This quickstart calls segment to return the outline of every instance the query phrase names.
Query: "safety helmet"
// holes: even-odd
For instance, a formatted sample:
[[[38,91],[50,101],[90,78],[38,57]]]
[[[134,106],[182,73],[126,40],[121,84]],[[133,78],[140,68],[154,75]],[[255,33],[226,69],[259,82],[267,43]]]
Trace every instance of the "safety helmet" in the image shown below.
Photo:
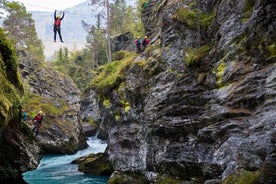
[[[44,112],[40,111],[37,113],[41,114]]]

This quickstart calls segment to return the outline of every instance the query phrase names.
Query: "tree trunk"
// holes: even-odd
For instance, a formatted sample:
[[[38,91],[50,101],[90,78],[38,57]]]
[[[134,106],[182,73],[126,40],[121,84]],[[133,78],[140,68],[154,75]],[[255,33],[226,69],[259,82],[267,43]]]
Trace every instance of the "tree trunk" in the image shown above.
[[[107,40],[108,44],[107,42],[107,52],[108,62],[111,62],[112,61],[111,56],[111,48],[110,33],[110,7],[109,0],[106,0],[107,12],[107,32],[108,30]]]

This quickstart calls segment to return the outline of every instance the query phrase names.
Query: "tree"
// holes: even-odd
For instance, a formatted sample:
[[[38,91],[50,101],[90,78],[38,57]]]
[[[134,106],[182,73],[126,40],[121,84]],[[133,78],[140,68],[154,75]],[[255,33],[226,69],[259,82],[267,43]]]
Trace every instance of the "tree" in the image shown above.
[[[99,6],[100,4],[104,5],[105,8],[106,6],[107,19],[106,17],[107,21],[107,56],[108,62],[111,62],[112,61],[111,56],[111,43],[110,38],[111,34],[110,29],[110,5],[109,0],[90,0],[92,5],[98,4]]]
[[[4,1],[3,4],[4,9],[8,12],[8,17],[4,20],[3,24],[4,28],[8,33],[8,37],[12,40],[14,41],[16,50],[19,51],[26,51],[36,59],[41,61],[44,60],[43,48],[42,41],[38,39],[37,34],[35,28],[34,21],[31,17],[31,13],[27,13],[26,9],[23,5],[16,2],[8,2]]]
[[[114,36],[115,35],[119,33],[121,33],[125,31],[124,29],[127,25],[125,23],[125,18],[127,11],[127,6],[125,0],[115,0],[114,4],[111,4],[111,29],[112,27],[111,32]]]

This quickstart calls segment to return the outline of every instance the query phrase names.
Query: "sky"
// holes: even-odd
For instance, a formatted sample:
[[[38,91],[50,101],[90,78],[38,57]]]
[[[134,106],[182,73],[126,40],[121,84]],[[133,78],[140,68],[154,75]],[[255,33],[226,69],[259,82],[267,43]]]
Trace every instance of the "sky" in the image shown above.
[[[24,4],[28,12],[29,11],[46,11],[63,10],[70,7],[74,6],[83,2],[87,0],[14,0],[15,2],[16,1]],[[13,0],[11,0],[8,1],[14,1]]]

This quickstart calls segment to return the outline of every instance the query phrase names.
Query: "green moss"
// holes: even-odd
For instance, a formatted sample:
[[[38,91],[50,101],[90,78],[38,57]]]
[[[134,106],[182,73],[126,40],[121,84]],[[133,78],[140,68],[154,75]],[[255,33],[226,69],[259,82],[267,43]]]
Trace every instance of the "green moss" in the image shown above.
[[[216,76],[217,78],[217,83],[220,88],[223,87],[223,76],[225,71],[226,65],[224,62],[221,62],[217,68]]]
[[[13,113],[12,109],[16,106],[20,105],[19,104],[20,98],[14,86],[7,80],[5,76],[2,75],[2,72],[0,75],[0,114],[7,120],[13,116],[14,115],[9,113]],[[0,61],[1,63],[1,58]]]
[[[62,99],[56,99],[59,105],[57,106],[56,107],[53,103],[53,99],[49,99],[45,97],[40,96],[36,94],[29,94],[22,97],[22,104],[24,108],[28,113],[30,117],[32,117],[36,115],[39,110],[41,110],[45,113],[48,114],[48,113],[52,115],[53,116],[60,116],[64,114],[69,108],[65,101]]]
[[[186,55],[185,62],[186,62],[188,66],[195,63],[198,63],[203,56],[208,52],[209,52],[211,48],[207,45],[205,45],[199,48],[187,48],[186,51]]]
[[[116,121],[120,121],[121,117],[120,118],[120,113],[117,111],[115,115],[115,117]]]
[[[110,108],[111,106],[110,100],[106,97],[104,95],[103,99],[104,97],[103,102],[103,104],[105,108]]]
[[[130,106],[129,102],[125,100],[121,100],[121,103],[124,107],[125,112],[128,112],[130,110]]]
[[[154,50],[151,54],[147,59],[142,59],[138,61],[137,60],[133,66],[134,67],[138,65],[138,67],[140,67],[145,75],[147,75],[147,77],[151,77],[158,74],[163,70],[162,65],[162,63],[165,61],[162,61],[161,56],[162,51],[159,47],[158,49]]]
[[[120,52],[115,52],[117,53],[113,54],[113,58],[112,56],[113,60],[119,61],[125,58],[126,54],[128,54],[128,52],[126,51],[118,51]]]
[[[196,29],[197,27],[198,19],[199,17],[199,23],[201,28],[205,28],[209,26],[213,20],[215,16],[215,13],[207,14],[204,13],[199,10],[195,9],[187,8],[181,8],[176,11],[174,15],[173,13],[172,19],[174,19],[182,23],[186,23],[185,24],[192,29]]]
[[[91,126],[96,127],[97,127],[97,123],[96,123],[95,119],[91,118],[85,118],[81,121],[86,122],[88,122]]]
[[[136,55],[131,53],[127,53],[124,58],[120,61],[114,61],[98,68],[98,74],[91,82],[90,87],[96,90],[104,91],[108,91],[113,88],[119,85],[124,79],[124,73],[125,69],[131,65]]]
[[[0,125],[5,126],[11,118],[13,118],[17,117],[19,113],[18,111],[21,107],[20,102],[20,95],[23,94],[23,86],[19,77],[20,76],[17,70],[17,59],[15,51],[12,45],[6,37],[1,28],[0,31]]]
[[[177,20],[183,23],[185,23],[191,28],[195,29],[196,27],[197,19],[197,15],[196,11],[192,10],[188,8],[180,8],[182,9],[178,9],[172,17],[172,18]]]
[[[157,178],[157,182],[155,183],[160,184],[177,184],[182,183],[180,179],[178,178],[167,175],[161,175]]]
[[[202,28],[206,28],[207,27],[211,24],[214,19],[215,15],[215,13],[207,14],[203,14],[203,12],[200,16],[200,25]]]
[[[2,71],[0,72],[14,85],[15,89],[17,89],[20,94],[23,94],[23,86],[20,77],[19,73],[17,70],[18,67],[17,58],[16,52],[14,48],[10,42],[6,37],[1,28],[0,31],[0,57],[2,60],[1,66],[0,66]]]
[[[256,0],[246,0],[245,3],[244,11],[242,15],[241,20],[243,23],[247,22],[247,20],[251,17],[254,7]]]
[[[273,44],[268,46],[268,49],[270,53],[270,57],[275,57],[276,55],[276,44],[275,43]]]
[[[260,173],[257,171],[249,171],[242,169],[227,177],[222,183],[223,184],[257,184],[259,183],[259,179]]]
[[[111,177],[109,178],[108,183],[109,184],[140,184],[145,184],[147,183],[144,178],[144,175],[139,173],[131,172],[122,172],[116,171],[118,172],[113,173]]]

